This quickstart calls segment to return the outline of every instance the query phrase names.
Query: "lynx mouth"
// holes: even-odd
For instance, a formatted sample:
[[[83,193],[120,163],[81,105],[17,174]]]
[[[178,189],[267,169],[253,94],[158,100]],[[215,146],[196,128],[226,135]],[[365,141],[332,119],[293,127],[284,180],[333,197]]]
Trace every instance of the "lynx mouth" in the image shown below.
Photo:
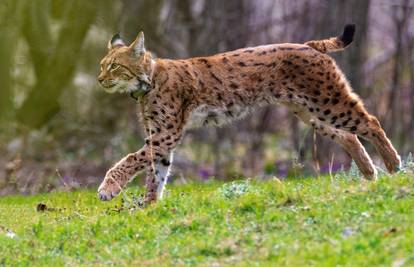
[[[106,89],[115,87],[116,84],[115,83],[113,84],[107,84],[101,86],[105,88],[106,88]]]
[[[106,89],[112,88],[116,86],[118,84],[114,82],[103,82],[99,84],[101,85],[101,86]]]

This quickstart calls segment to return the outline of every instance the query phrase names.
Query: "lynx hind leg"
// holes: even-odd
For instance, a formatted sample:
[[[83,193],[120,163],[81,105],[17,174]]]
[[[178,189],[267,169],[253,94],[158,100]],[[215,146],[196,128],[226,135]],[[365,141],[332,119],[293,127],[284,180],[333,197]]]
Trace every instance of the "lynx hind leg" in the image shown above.
[[[385,133],[376,117],[371,115],[366,111],[362,102],[352,93],[346,97],[339,115],[333,112],[332,113],[330,118],[331,122],[335,121],[334,123],[335,127],[351,133],[356,134],[369,141],[373,145],[380,155],[386,167],[390,173],[398,171],[401,167],[401,159]]]
[[[379,122],[376,117],[371,115],[367,114],[368,120],[367,124],[364,125],[358,129],[357,133],[374,145],[377,151],[380,155],[387,169],[391,173],[401,170],[401,159],[391,142],[387,137],[385,131],[381,127]]]
[[[330,82],[326,83],[326,87],[320,99],[315,98],[312,104],[310,101],[304,102],[310,112],[315,116],[315,120],[332,128],[360,136],[372,143],[380,155],[388,171],[392,173],[399,170],[401,166],[401,159],[389,140],[377,119],[366,111],[362,102],[357,95],[353,93],[349,84],[343,79],[340,71],[337,69],[335,73],[330,73]],[[332,79],[335,74],[336,80]]]
[[[371,180],[375,180],[377,176],[377,172],[373,163],[370,157],[363,146],[358,139],[356,135],[343,131],[334,128],[329,125],[322,123],[318,120],[313,118],[308,112],[304,111],[300,111],[296,110],[295,115],[299,117],[302,121],[311,126],[321,135],[330,138],[337,143],[344,149],[349,153],[350,157],[354,160],[361,172],[365,178]]]
[[[329,126],[320,125],[318,126],[314,123],[312,123],[315,130],[323,136],[327,136],[340,145],[350,156],[354,161],[365,178],[369,180],[375,180],[377,177],[377,172],[373,163],[370,157],[366,151],[364,147],[358,139],[357,135],[347,132],[340,130],[335,129]]]

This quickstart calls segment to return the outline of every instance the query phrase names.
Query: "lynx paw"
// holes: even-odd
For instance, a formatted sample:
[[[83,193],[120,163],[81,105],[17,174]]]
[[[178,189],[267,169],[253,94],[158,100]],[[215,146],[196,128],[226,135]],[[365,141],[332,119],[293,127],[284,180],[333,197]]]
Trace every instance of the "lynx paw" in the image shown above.
[[[121,189],[120,185],[114,180],[111,178],[105,178],[101,185],[99,186],[98,191],[98,196],[100,200],[104,201],[108,201],[112,199],[118,195],[120,193]]]

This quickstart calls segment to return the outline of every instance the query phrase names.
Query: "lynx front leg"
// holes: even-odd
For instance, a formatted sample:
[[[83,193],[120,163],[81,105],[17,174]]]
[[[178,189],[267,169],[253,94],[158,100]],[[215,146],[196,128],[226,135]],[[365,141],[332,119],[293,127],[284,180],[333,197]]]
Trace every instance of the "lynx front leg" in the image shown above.
[[[148,175],[146,181],[146,190],[145,197],[144,201],[146,205],[156,201],[157,200],[162,198],[164,189],[168,179],[170,173],[171,165],[173,158],[173,154],[171,151],[170,155],[163,158],[155,165],[155,173],[151,169]]]
[[[156,166],[156,173],[155,171],[156,177],[157,182],[158,180],[157,194],[157,198],[160,199],[164,196],[163,195],[164,189],[169,177],[171,169],[171,165],[173,161],[173,153],[170,153],[169,157],[166,157],[161,160]]]
[[[98,195],[101,200],[105,201],[110,200],[119,194],[122,189],[137,173],[145,168],[149,163],[148,156],[147,158],[148,150],[148,146],[145,146],[137,152],[129,154],[118,162],[109,170],[107,172],[103,181],[98,189]]]
[[[126,156],[107,172],[103,181],[98,190],[98,195],[101,200],[110,200],[119,194],[123,187],[139,172],[146,168],[152,171],[147,175],[150,176],[157,177],[152,166],[163,165],[162,160],[169,155],[171,150],[175,147],[177,142],[181,136],[181,132],[174,132],[170,134],[166,133],[167,138],[163,135],[153,135],[149,138],[146,139],[146,145],[136,153],[132,153]],[[157,191],[163,192],[157,188]],[[165,185],[163,181],[162,185]]]

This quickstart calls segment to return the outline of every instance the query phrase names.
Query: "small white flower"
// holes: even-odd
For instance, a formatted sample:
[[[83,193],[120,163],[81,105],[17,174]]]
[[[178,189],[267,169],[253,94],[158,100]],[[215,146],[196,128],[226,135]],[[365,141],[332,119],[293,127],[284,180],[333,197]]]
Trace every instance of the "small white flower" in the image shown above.
[[[362,217],[369,218],[370,216],[369,212],[362,212],[361,215]]]
[[[16,235],[13,231],[9,230],[7,230],[6,236],[13,239],[14,237],[15,239]]]

